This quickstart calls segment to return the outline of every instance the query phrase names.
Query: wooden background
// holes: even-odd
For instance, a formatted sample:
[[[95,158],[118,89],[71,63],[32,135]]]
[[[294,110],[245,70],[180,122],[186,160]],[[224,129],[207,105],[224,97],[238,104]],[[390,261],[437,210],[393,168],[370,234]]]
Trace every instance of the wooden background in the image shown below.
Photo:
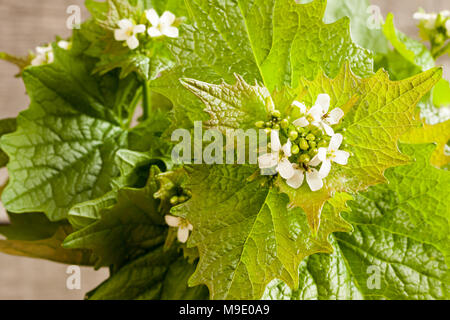
[[[53,41],[56,34],[66,38],[71,32],[64,26],[68,16],[66,12],[68,5],[79,5],[82,9],[82,20],[86,19],[88,15],[84,9],[82,0],[0,0],[0,50],[17,55],[25,55],[37,46]],[[107,277],[107,270],[101,270],[96,272],[88,268],[82,268],[82,289],[71,291],[66,288],[66,266],[46,261],[11,256],[0,254],[0,299],[81,299],[86,291],[90,290]],[[449,0],[372,0],[372,4],[379,5],[384,16],[390,11],[395,14],[398,28],[416,38],[417,30],[412,15],[420,6],[427,11],[437,11],[450,8]],[[13,77],[17,72],[16,67],[0,61],[0,118],[16,116],[18,112],[28,107],[28,101],[22,81]],[[446,65],[446,74],[449,79],[449,59],[442,59],[440,63]],[[5,170],[1,170],[0,175],[0,182],[5,179]],[[2,219],[2,214],[0,209],[0,219]]]

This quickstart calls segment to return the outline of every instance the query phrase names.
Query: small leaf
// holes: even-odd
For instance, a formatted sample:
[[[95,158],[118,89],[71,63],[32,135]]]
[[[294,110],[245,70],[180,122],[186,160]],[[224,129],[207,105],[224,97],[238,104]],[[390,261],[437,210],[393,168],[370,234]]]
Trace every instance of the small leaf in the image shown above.
[[[192,273],[195,266],[188,264],[175,250],[165,251],[160,247],[131,262],[123,267],[98,287],[87,294],[88,299],[93,300],[157,300],[161,299],[168,300],[203,300],[208,298],[208,291],[205,286],[188,287],[187,280]]]
[[[147,186],[141,189],[124,188],[118,191],[116,204],[110,207],[103,208],[100,212],[101,216],[100,220],[68,236],[64,242],[64,248],[76,248],[91,249],[98,259],[96,267],[112,265],[115,271],[125,263],[143,254],[148,250],[163,243],[166,237],[167,229],[163,216],[158,210],[159,205],[159,201],[152,196],[157,191],[158,187],[155,176],[159,172],[154,166],[149,175]]]
[[[71,226],[66,223],[60,223],[50,222],[42,213],[30,213],[17,215],[9,213],[11,224],[7,226],[0,226],[0,233],[6,236],[8,240],[0,240],[0,252],[12,255],[43,259],[62,263],[78,265],[92,265],[93,262],[90,250],[80,250],[64,249],[61,245],[65,237],[72,232]]]
[[[450,120],[440,123],[432,125],[425,123],[422,124],[422,127],[418,128],[414,128],[409,131],[402,136],[401,136],[400,140],[407,143],[428,143],[433,142],[437,144],[437,146],[431,157],[431,164],[432,164],[440,168],[450,163],[450,156],[445,152],[445,148],[450,139]]]

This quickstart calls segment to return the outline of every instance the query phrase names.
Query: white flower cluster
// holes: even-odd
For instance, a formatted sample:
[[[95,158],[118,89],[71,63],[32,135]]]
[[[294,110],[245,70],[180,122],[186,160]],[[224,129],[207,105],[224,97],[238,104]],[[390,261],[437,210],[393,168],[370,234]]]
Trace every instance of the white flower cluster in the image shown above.
[[[413,18],[416,20],[423,21],[424,23],[424,27],[427,29],[434,29],[436,26],[436,22],[438,18],[440,15],[443,19],[447,19],[445,23],[445,27],[447,32],[447,36],[449,36],[450,38],[450,18],[450,12],[449,10],[445,10],[438,13],[427,13],[422,10],[415,13],[414,12]]]
[[[321,134],[331,137],[327,146],[323,146],[316,149],[310,147],[316,145],[316,141],[311,141],[303,148],[304,141],[295,134],[290,133],[287,141],[283,146],[280,141],[280,131],[273,129],[270,132],[270,153],[262,155],[258,158],[259,166],[262,169],[274,168],[287,183],[291,187],[297,189],[302,185],[306,176],[307,183],[312,191],[320,190],[323,186],[323,179],[329,175],[332,162],[342,165],[346,165],[350,154],[345,151],[339,150],[344,137],[340,134],[335,134],[332,125],[338,124],[344,114],[343,110],[339,108],[335,108],[329,112],[330,102],[330,97],[326,94],[320,94],[317,98],[314,106],[309,109],[302,103],[296,101],[292,104],[299,109],[302,116],[291,123],[297,128],[298,132],[304,132],[304,128],[311,127],[319,128]],[[293,142],[296,143],[301,140],[300,147],[306,152],[310,152],[304,157],[293,157]],[[314,156],[310,161],[308,157],[313,151]],[[317,141],[318,137],[309,139]],[[291,161],[291,157],[298,160]],[[326,138],[320,141],[328,141]],[[316,168],[321,164],[320,169]],[[299,148],[296,147],[297,154]]]
[[[177,27],[173,26],[176,20],[176,16],[172,13],[168,11],[164,12],[161,17],[158,14],[153,8],[145,11],[146,18],[152,26],[147,29],[146,25],[142,24],[137,25],[130,19],[123,19],[118,22],[119,29],[116,29],[114,33],[115,40],[120,41],[126,41],[127,46],[132,50],[136,49],[139,45],[138,34],[147,32],[150,37],[155,38],[165,36],[175,38],[179,36],[179,31]]]
[[[47,46],[41,47],[36,47],[36,53],[31,63],[32,66],[38,66],[44,64],[48,64],[53,63],[54,59],[54,55],[52,46],[53,45],[49,44]],[[59,47],[66,50],[70,49],[70,42],[63,40],[62,40],[57,43]]]

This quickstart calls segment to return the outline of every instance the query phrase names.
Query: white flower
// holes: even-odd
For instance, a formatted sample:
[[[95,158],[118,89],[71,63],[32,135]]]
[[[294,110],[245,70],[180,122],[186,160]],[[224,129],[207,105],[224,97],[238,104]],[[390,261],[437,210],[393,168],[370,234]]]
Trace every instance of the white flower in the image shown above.
[[[436,21],[437,17],[437,14],[433,13],[417,12],[415,14],[414,12],[413,18],[416,20],[425,21],[425,25],[424,23],[425,28],[429,29],[433,29],[435,26]]]
[[[36,54],[34,58],[31,62],[32,67],[33,66],[37,66],[48,63],[48,64],[53,62],[54,60],[54,55],[52,46],[50,44],[44,47],[36,47]]]
[[[148,20],[152,26],[147,31],[149,36],[154,38],[164,36],[175,38],[179,36],[178,28],[173,26],[173,25],[177,17],[172,13],[168,11],[164,12],[160,18],[157,13],[154,9],[150,9],[145,11],[146,16]]]
[[[446,21],[445,25],[447,32],[447,36],[450,37],[450,19]]]
[[[445,18],[450,17],[450,10],[444,10],[440,12],[440,15]]]
[[[71,43],[69,41],[63,40],[61,40],[57,43],[59,47],[63,49],[68,50],[70,49]]]
[[[340,134],[334,134],[331,138],[328,148],[319,148],[318,153],[311,161],[311,165],[318,165],[321,161],[322,163],[321,167],[319,171],[321,178],[327,177],[331,169],[331,161],[342,165],[346,165],[348,161],[350,154],[345,151],[339,150],[343,140],[343,136]]]
[[[344,114],[343,110],[339,108],[335,108],[329,112],[328,112],[330,105],[330,98],[328,94],[319,94],[316,101],[314,106],[307,112],[306,116],[298,119],[292,123],[296,126],[305,127],[310,124],[311,124],[322,129],[327,135],[331,136],[335,133],[331,126],[339,123]],[[302,104],[296,101],[293,103],[302,110],[306,110],[306,107]]]
[[[294,163],[294,174],[291,178],[287,179],[286,183],[292,188],[297,189],[302,185],[304,180],[304,176],[306,175],[306,180],[312,192],[319,190],[323,187],[323,182],[321,177],[316,169],[310,168],[306,171],[301,167]]]
[[[178,228],[177,235],[178,240],[182,243],[186,242],[189,236],[189,232],[193,230],[193,227],[187,220],[180,217],[170,216],[172,215],[166,215],[165,218],[166,223],[171,227],[174,227]]]
[[[263,155],[258,158],[259,166],[262,169],[266,169],[275,167],[277,172],[279,173],[282,178],[287,179],[291,178],[294,174],[294,169],[292,163],[288,159],[291,155],[291,142],[289,139],[286,144],[282,146],[279,138],[279,134],[278,130],[271,130],[271,152]]]
[[[145,25],[141,24],[137,25],[129,19],[123,19],[118,22],[119,29],[114,30],[115,40],[120,41],[126,41],[127,45],[132,50],[136,49],[139,45],[139,41],[136,35],[140,33],[144,33],[146,29]]]

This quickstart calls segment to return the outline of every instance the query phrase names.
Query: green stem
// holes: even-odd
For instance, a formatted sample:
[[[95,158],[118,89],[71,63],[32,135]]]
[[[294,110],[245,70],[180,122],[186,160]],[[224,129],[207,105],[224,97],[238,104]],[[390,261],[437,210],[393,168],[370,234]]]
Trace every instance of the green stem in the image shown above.
[[[450,47],[450,41],[440,47],[432,50],[433,58],[436,59],[445,54],[446,52]]]
[[[150,91],[148,87],[148,83],[145,81],[144,80],[142,87],[143,85],[143,112],[142,121],[144,121],[148,119],[149,113],[151,106],[150,95]]]

